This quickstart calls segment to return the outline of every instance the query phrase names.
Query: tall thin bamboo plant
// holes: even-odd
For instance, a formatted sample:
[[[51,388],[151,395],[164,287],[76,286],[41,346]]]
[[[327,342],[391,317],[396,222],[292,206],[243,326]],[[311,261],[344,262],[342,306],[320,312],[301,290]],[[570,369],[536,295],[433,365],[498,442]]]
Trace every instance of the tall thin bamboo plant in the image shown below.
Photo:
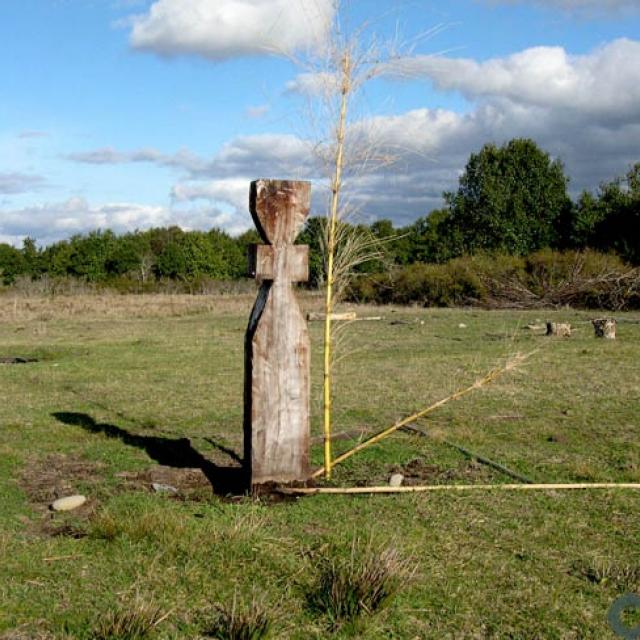
[[[331,439],[332,431],[332,316],[334,305],[334,261],[336,249],[336,237],[344,161],[344,151],[349,97],[351,89],[351,56],[349,50],[345,50],[342,57],[340,90],[341,94],[335,153],[335,172],[332,180],[331,191],[331,203],[328,222],[327,237],[326,286],[324,340],[323,349],[324,357],[323,380],[323,415],[324,437],[324,458],[325,476],[328,480],[331,476],[332,462]]]
[[[389,70],[389,64],[410,54],[417,41],[436,34],[441,27],[430,30],[407,43],[399,43],[396,39],[380,43],[375,35],[366,36],[370,23],[365,23],[350,33],[341,28],[340,0],[336,0],[335,21],[333,33],[327,46],[317,57],[299,59],[293,58],[294,63],[303,68],[307,76],[317,82],[317,91],[312,98],[327,110],[319,119],[323,129],[328,123],[329,131],[324,130],[313,146],[315,152],[327,170],[330,187],[330,199],[324,231],[323,246],[325,253],[325,319],[323,345],[323,425],[325,478],[330,479],[333,465],[332,449],[334,337],[333,314],[336,302],[346,287],[354,269],[365,262],[382,259],[381,242],[373,235],[345,224],[345,218],[352,210],[343,194],[345,169],[354,177],[397,161],[397,154],[386,144],[376,143],[365,119],[350,127],[349,123],[354,99],[364,84]],[[402,68],[398,66],[393,75],[403,75]]]

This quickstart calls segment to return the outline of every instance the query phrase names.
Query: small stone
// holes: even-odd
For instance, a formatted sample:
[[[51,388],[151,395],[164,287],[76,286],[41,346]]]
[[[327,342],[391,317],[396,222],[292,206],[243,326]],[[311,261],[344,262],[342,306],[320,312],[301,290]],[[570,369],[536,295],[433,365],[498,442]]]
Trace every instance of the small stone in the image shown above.
[[[391,475],[389,482],[389,486],[392,487],[398,487],[402,486],[404,478],[403,474],[399,473],[396,473]]]
[[[178,489],[170,485],[161,483],[157,483],[153,482],[152,487],[155,492],[162,493],[167,493],[176,494],[178,493]]]
[[[87,498],[82,495],[74,495],[56,499],[51,505],[51,509],[55,511],[70,511],[75,509],[81,506],[86,502]]]
[[[467,328],[467,325],[463,323],[460,323],[458,326],[458,328],[463,329]]]

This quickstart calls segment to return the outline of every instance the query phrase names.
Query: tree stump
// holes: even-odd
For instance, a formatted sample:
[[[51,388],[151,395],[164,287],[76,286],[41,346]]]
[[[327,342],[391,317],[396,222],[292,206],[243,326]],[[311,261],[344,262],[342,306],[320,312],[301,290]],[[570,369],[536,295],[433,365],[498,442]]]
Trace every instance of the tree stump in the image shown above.
[[[244,421],[245,462],[252,487],[272,482],[282,483],[306,480],[309,476],[309,360],[310,350],[307,326],[291,284],[308,280],[308,246],[292,245],[309,213],[310,201],[310,182],[260,180],[250,183],[250,210],[257,228],[265,244],[250,247],[249,270],[261,285],[250,317],[245,340],[245,388]]]
[[[594,328],[595,336],[601,338],[612,339],[616,339],[616,327],[617,323],[614,318],[603,318],[591,320]]]
[[[547,328],[546,333],[547,336],[570,337],[571,335],[571,324],[567,323],[563,323],[547,322],[546,325]]]

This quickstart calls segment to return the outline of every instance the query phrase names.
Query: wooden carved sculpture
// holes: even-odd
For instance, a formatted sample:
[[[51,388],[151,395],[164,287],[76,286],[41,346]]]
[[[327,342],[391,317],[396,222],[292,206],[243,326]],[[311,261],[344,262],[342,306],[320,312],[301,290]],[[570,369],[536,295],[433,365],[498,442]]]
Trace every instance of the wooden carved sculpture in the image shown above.
[[[250,482],[252,487],[270,482],[288,482],[306,480],[309,475],[309,338],[306,323],[294,294],[292,283],[306,281],[308,277],[308,247],[293,244],[309,213],[310,201],[310,186],[309,182],[266,180],[257,180],[250,185],[250,212],[265,245],[253,245],[249,258],[249,271],[261,285],[250,317],[245,343],[245,386],[244,419],[245,462],[250,474]]]

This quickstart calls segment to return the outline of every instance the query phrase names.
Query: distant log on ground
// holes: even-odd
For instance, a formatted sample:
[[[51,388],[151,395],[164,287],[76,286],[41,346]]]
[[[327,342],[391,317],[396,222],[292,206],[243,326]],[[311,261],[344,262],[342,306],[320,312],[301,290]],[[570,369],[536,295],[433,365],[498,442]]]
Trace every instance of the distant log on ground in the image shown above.
[[[571,324],[567,323],[546,322],[547,329],[546,334],[547,336],[570,337],[571,335]]]
[[[614,318],[601,318],[592,320],[593,325],[596,337],[611,339],[616,339],[616,327],[617,323]]]

